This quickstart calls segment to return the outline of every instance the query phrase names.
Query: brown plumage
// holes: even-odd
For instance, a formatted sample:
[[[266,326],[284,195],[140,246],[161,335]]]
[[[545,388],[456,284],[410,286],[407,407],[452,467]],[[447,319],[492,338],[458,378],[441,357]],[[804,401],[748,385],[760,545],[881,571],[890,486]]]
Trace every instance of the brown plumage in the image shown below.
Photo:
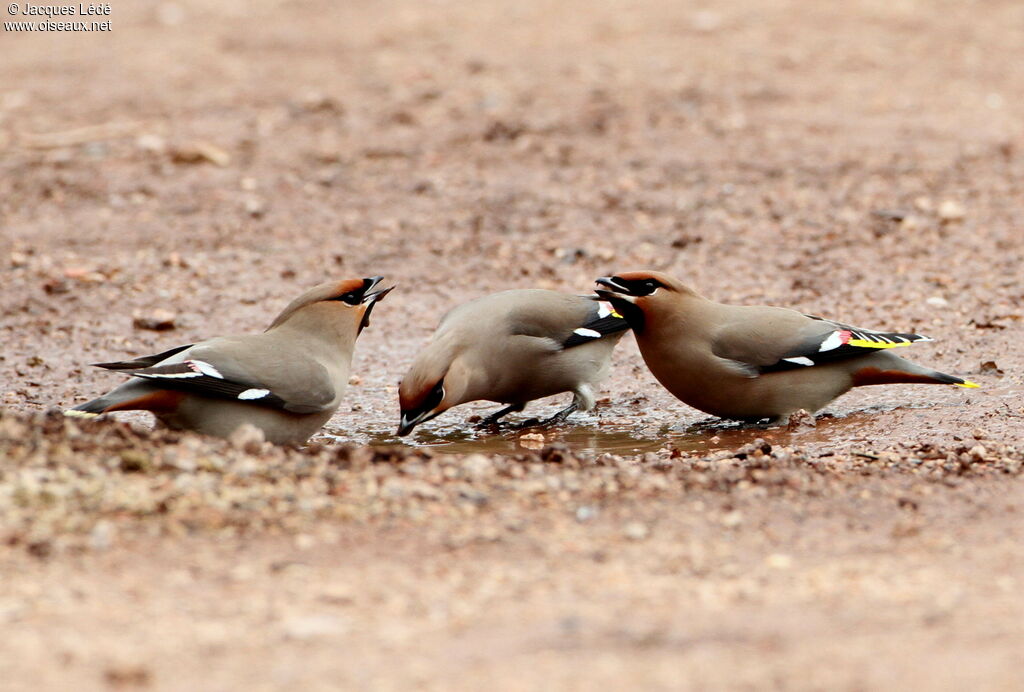
[[[471,301],[450,311],[442,320],[432,338],[416,358],[401,383],[399,393],[401,412],[399,435],[409,434],[415,426],[457,405],[476,400],[488,400],[509,405],[485,420],[491,424],[510,412],[522,410],[529,401],[569,391],[575,393],[572,404],[545,423],[560,421],[576,409],[589,410],[595,403],[594,389],[608,371],[612,350],[628,326],[593,296],[581,296],[536,289],[508,290]]]
[[[863,329],[777,307],[723,305],[707,299],[673,278],[659,272],[635,271],[597,279],[599,296],[607,299],[630,323],[647,366],[659,381],[678,398],[693,407],[720,417],[749,420],[782,418],[799,409],[814,412],[853,387],[877,384],[904,383],[952,384],[970,388],[978,386],[960,378],[919,366],[892,353],[892,349],[931,339],[916,334],[881,332]]]
[[[68,415],[93,415],[125,410],[147,410],[168,427],[225,437],[245,422],[260,428],[268,440],[277,443],[301,444],[324,425],[338,408],[348,382],[351,360],[356,337],[367,324],[374,304],[392,289],[373,291],[382,277],[329,282],[312,288],[290,303],[262,334],[219,337],[129,361],[96,364],[101,367],[131,375],[132,379],[98,398],[68,410]]]

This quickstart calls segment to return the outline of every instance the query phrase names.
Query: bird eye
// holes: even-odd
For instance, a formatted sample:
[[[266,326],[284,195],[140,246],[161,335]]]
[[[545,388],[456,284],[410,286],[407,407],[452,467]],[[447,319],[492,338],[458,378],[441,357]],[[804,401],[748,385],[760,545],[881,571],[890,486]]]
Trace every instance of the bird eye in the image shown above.
[[[444,398],[445,392],[442,380],[434,387],[422,406],[423,410],[428,411],[432,410],[442,402]]]
[[[361,295],[356,292],[349,292],[334,299],[345,303],[353,306],[359,304],[361,299]]]

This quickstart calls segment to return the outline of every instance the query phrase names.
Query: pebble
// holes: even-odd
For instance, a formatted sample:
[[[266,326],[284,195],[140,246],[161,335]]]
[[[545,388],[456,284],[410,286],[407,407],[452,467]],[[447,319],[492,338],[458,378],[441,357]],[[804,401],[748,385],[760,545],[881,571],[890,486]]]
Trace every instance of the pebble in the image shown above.
[[[640,541],[649,537],[650,533],[649,527],[644,523],[637,521],[630,521],[623,528],[623,535],[628,539],[634,541]]]
[[[392,449],[325,444],[292,450],[267,444],[258,428],[243,426],[227,441],[185,433],[145,429],[108,419],[71,421],[59,413],[15,413],[0,408],[0,455],[10,472],[0,475],[0,524],[5,538],[41,560],[66,549],[107,550],[129,537],[226,531],[277,531],[289,534],[292,549],[304,550],[335,542],[320,538],[319,527],[374,520],[432,522],[448,517],[474,526],[472,542],[502,540],[507,533],[525,530],[519,512],[543,502],[574,523],[595,522],[607,501],[682,497],[693,492],[760,497],[776,489],[827,497],[837,473],[850,472],[921,474],[946,483],[966,474],[1020,475],[1024,466],[1024,450],[993,441],[979,428],[974,446],[939,447],[927,442],[910,443],[891,450],[873,450],[873,462],[836,452],[824,466],[797,448],[773,447],[760,438],[734,449],[662,460],[657,455],[625,457],[613,454],[578,455],[570,448],[508,456],[483,454],[447,455],[416,448]],[[628,540],[643,540],[653,531],[650,523],[632,519],[620,525],[618,534]],[[727,529],[745,524],[743,512],[732,508],[711,519]],[[689,505],[704,513],[720,501],[697,495]],[[246,566],[232,576],[247,579],[253,571]]]
[[[528,449],[540,449],[544,447],[545,438],[543,434],[537,433],[528,433],[519,436],[518,441],[521,446]]]
[[[163,331],[175,329],[177,316],[173,312],[163,309],[157,309],[148,313],[135,315],[133,319],[133,326],[138,329],[158,331]]]
[[[946,221],[954,221],[963,219],[966,214],[965,208],[958,202],[954,200],[945,200],[940,205],[938,209],[938,215],[941,220]]]
[[[741,525],[744,519],[742,512],[738,510],[734,510],[724,514],[721,520],[723,526],[730,528],[735,528]]]

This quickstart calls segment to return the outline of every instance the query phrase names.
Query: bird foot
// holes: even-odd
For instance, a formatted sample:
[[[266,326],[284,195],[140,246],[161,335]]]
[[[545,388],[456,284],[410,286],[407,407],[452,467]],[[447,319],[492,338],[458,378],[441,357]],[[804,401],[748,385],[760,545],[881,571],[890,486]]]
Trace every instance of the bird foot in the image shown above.
[[[500,410],[482,419],[474,425],[476,428],[481,429],[495,428],[500,426],[500,420],[510,413],[522,411],[524,407],[523,405],[511,405]]]
[[[550,427],[564,422],[568,416],[577,410],[578,406],[574,403],[546,419],[542,420],[535,418],[528,419],[514,426],[512,429],[517,430],[532,428]]]

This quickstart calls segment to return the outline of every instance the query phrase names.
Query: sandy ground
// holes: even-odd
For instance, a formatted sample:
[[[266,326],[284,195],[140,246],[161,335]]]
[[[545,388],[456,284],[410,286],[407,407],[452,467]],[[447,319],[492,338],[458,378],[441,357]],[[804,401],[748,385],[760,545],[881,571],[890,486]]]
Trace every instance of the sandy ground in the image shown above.
[[[3,33],[0,66],[0,560],[0,689],[149,688],[590,689],[598,684],[655,689],[1021,689],[1024,636],[1021,451],[1024,447],[1022,363],[1024,119],[1024,7],[1015,2],[682,3],[378,2],[186,2],[112,7],[110,34]],[[913,347],[918,361],[980,382],[981,390],[912,386],[864,389],[837,400],[814,428],[747,430],[692,428],[705,417],[666,394],[646,371],[630,336],[622,341],[599,408],[526,448],[518,435],[467,436],[464,419],[493,407],[470,405],[440,418],[395,452],[396,382],[444,310],[487,291],[528,286],[587,292],[594,277],[638,267],[668,271],[719,301],[778,304],[868,327],[922,331],[937,342]],[[289,299],[325,278],[375,275],[398,283],[360,339],[348,401],[310,450],[287,450],[147,432],[144,417],[80,426],[38,412],[90,398],[119,380],[85,364],[147,353],[216,334],[260,330]],[[165,332],[135,326],[156,315],[173,323]],[[561,399],[533,407],[533,414],[554,412]]]

